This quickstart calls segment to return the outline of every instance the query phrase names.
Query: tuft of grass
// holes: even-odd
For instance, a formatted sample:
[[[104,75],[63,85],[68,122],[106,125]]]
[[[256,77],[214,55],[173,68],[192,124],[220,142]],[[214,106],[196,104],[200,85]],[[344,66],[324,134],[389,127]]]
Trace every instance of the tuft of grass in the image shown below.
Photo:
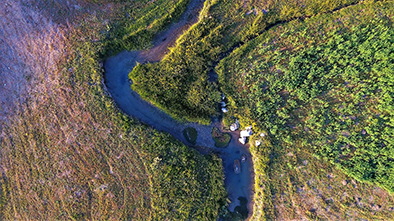
[[[240,206],[235,207],[234,209],[233,216],[232,220],[246,220],[248,217],[247,200],[245,197],[239,197],[238,199],[240,202]]]
[[[188,142],[194,145],[196,144],[196,142],[198,134],[196,129],[192,127],[188,127],[186,128],[182,131],[185,138]]]
[[[213,127],[212,129],[212,133],[211,134],[215,142],[215,146],[220,148],[227,147],[231,139],[231,135],[228,133],[224,133],[220,131],[217,127]]]

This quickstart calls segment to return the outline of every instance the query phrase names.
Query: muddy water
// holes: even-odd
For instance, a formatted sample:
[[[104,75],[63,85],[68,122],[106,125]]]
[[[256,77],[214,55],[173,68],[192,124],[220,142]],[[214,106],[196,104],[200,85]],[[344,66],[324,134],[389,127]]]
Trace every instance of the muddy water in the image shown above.
[[[157,36],[154,40],[154,45],[151,49],[143,51],[125,51],[107,59],[104,64],[105,72],[105,83],[108,90],[114,100],[122,111],[131,116],[138,119],[142,122],[151,126],[157,130],[167,132],[185,144],[191,146],[186,140],[182,134],[182,130],[187,127],[194,127],[198,132],[197,142],[196,146],[202,146],[207,148],[196,149],[201,153],[205,153],[210,150],[217,153],[222,157],[225,177],[225,186],[228,192],[231,202],[229,206],[230,211],[234,211],[235,208],[240,205],[239,197],[247,198],[249,214],[250,216],[252,209],[252,205],[253,167],[250,153],[247,146],[240,144],[238,141],[239,132],[231,132],[232,138],[228,147],[224,148],[215,148],[211,134],[212,126],[217,126],[220,124],[214,120],[212,125],[206,126],[195,123],[181,123],[174,120],[168,115],[154,106],[140,98],[138,94],[131,90],[131,83],[128,78],[128,73],[135,67],[136,63],[155,62],[159,61],[168,51],[168,47],[174,44],[178,36],[198,20],[199,11],[203,8],[203,0],[191,0],[186,11],[177,23],[172,24],[167,30]],[[234,159],[240,159],[242,154],[246,154],[247,158],[246,163],[241,163],[241,174],[234,174]]]

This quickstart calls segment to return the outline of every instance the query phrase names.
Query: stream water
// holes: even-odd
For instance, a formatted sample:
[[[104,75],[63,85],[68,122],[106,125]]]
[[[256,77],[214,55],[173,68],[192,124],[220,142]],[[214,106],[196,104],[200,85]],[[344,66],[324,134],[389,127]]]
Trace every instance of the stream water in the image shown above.
[[[247,207],[250,216],[252,209],[252,202],[253,192],[252,188],[254,179],[253,165],[250,152],[247,145],[243,145],[238,142],[239,132],[231,132],[232,138],[227,148],[216,148],[211,135],[212,127],[220,125],[215,119],[212,124],[208,126],[202,125],[195,123],[181,123],[173,119],[168,115],[159,109],[144,100],[135,92],[131,88],[132,82],[129,81],[128,76],[129,72],[135,67],[136,63],[157,62],[168,52],[168,47],[174,44],[178,37],[193,24],[197,22],[199,13],[203,6],[204,0],[191,0],[187,9],[178,22],[170,25],[167,30],[157,35],[153,42],[153,48],[142,51],[125,51],[107,59],[104,64],[105,72],[105,83],[108,91],[121,110],[127,114],[160,131],[167,132],[188,146],[192,146],[185,138],[181,131],[187,127],[192,127],[196,129],[198,133],[196,146],[205,147],[196,149],[201,153],[205,153],[209,151],[217,152],[222,159],[225,178],[224,182],[229,195],[230,203],[228,208],[231,212],[238,206],[240,206],[240,199],[247,199]],[[243,153],[247,156],[247,161],[241,164],[241,173],[237,174],[234,173],[234,159],[240,159]]]

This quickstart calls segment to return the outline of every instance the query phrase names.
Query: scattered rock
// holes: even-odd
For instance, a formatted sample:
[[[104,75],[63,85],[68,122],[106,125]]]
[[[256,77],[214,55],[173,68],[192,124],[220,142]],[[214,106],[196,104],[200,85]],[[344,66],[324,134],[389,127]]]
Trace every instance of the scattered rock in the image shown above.
[[[236,122],[230,125],[230,130],[232,131],[236,131],[239,127],[239,123],[237,119]]]
[[[251,136],[253,132],[250,130],[242,130],[240,133],[240,137],[247,137]]]
[[[245,163],[247,158],[245,154],[242,154],[241,157],[241,163]]]
[[[245,145],[246,143],[246,137],[241,137],[238,139],[241,144]]]
[[[380,205],[371,204],[371,206],[372,210],[377,211],[378,211],[382,208],[381,207]]]
[[[343,180],[342,183],[343,185],[347,185],[347,181],[345,180]]]

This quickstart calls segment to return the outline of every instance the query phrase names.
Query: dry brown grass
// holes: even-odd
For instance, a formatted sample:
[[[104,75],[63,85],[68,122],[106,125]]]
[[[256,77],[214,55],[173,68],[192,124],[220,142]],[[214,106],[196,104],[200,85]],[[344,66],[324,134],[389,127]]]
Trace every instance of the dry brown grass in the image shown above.
[[[72,40],[87,33],[77,33],[69,24],[56,24],[49,18],[42,15],[39,7],[33,7],[38,1],[24,1],[8,0],[0,4],[1,46],[0,78],[1,80],[0,95],[2,103],[0,124],[1,128],[1,157],[2,185],[4,192],[2,199],[3,219],[41,220],[50,219],[69,219],[83,217],[90,219],[138,219],[149,216],[150,198],[150,183],[147,171],[133,141],[116,124],[116,111],[111,114],[96,103],[87,88],[73,81],[73,69],[65,70],[63,65],[74,58],[73,44]],[[99,71],[99,64],[94,61],[84,61]],[[96,24],[98,30],[103,23]]]
[[[19,219],[41,219],[54,218],[65,219],[83,217],[91,219],[123,219],[129,216],[136,218],[146,217],[149,213],[150,185],[146,170],[138,152],[134,148],[131,140],[127,138],[121,129],[110,123],[109,117],[87,109],[89,96],[68,87],[62,87],[57,89],[51,88],[55,96],[44,97],[33,107],[24,107],[24,113],[13,120],[12,127],[6,129],[7,136],[3,145],[3,174],[6,178],[5,183],[7,202],[4,209],[3,218],[15,217]],[[137,211],[126,211],[134,207]]]
[[[340,220],[358,219],[379,220],[390,220],[394,219],[393,213],[394,205],[394,197],[387,192],[375,186],[361,183],[351,178],[338,169],[323,160],[316,158],[306,150],[301,150],[295,151],[290,147],[280,152],[276,152],[270,167],[271,167],[269,174],[271,181],[272,198],[274,205],[276,218],[280,220],[298,220],[307,219]]]
[[[62,49],[61,39],[57,34],[61,33],[57,26],[53,24],[47,19],[41,16],[36,12],[32,10],[28,10],[17,1],[7,1],[0,3],[0,30],[1,28],[0,37],[1,41],[0,48],[2,55],[0,58],[0,80],[1,78],[0,96],[2,103],[0,113],[1,120],[6,120],[8,115],[20,110],[18,101],[24,101],[29,90],[26,85],[35,85],[35,73],[41,73],[52,72],[57,59],[58,59]],[[36,56],[40,55],[41,59]]]
[[[170,136],[153,130],[121,114],[104,90],[102,68],[98,58],[99,51],[105,49],[98,42],[106,40],[104,32],[108,31],[108,23],[124,16],[122,3],[110,5],[111,13],[107,13],[107,4],[88,4],[81,1],[21,0],[10,0],[13,8],[0,23],[6,31],[0,33],[4,38],[5,46],[0,49],[5,52],[4,63],[17,67],[7,73],[1,71],[1,77],[12,83],[19,83],[26,89],[22,91],[13,85],[11,94],[5,93],[0,95],[8,100],[9,109],[15,109],[1,120],[0,147],[0,170],[2,174],[0,198],[1,220],[37,220],[148,220],[155,216],[164,217],[172,221],[176,217],[217,217],[219,204],[224,199],[225,191],[222,181],[223,177],[220,158],[209,156],[205,157],[175,141]],[[85,4],[83,9],[70,7],[77,2]],[[152,161],[163,158],[171,161],[164,160],[154,167]],[[54,6],[49,10],[43,10],[46,4]],[[197,165],[209,165],[201,170]]]

